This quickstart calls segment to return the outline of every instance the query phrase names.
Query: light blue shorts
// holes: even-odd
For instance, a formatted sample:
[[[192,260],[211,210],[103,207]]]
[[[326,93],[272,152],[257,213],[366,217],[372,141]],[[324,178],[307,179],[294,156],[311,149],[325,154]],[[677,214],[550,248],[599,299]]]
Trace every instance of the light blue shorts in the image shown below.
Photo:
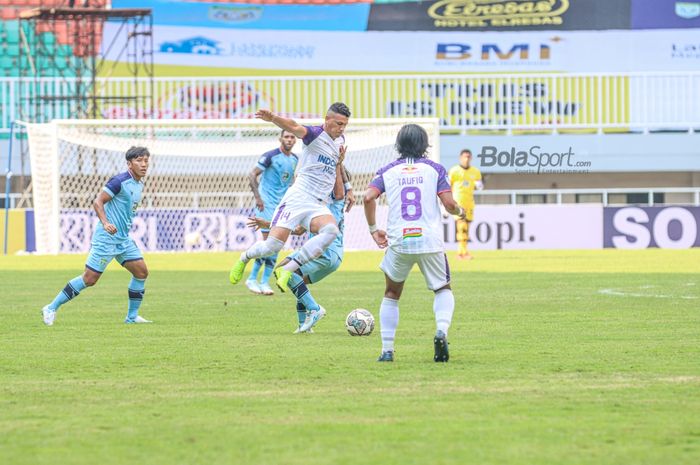
[[[110,262],[115,258],[122,266],[127,262],[143,259],[142,253],[133,240],[130,238],[122,242],[113,243],[100,240],[93,240],[90,252],[86,262],[86,267],[96,272],[103,273]]]
[[[273,214],[278,204],[266,203],[264,208],[262,212],[256,208],[254,208],[254,212],[255,216],[271,222],[272,218],[273,218]],[[271,230],[268,228],[261,228],[260,231],[266,233]]]
[[[335,253],[327,250],[323,255],[301,266],[302,275],[308,276],[311,283],[315,283],[320,281],[338,269],[343,260]],[[289,257],[295,258],[298,253],[297,251]]]

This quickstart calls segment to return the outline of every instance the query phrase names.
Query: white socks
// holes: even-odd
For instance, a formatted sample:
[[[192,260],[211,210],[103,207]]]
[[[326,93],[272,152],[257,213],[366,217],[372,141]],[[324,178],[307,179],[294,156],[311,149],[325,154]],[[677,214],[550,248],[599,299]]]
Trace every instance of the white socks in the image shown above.
[[[332,223],[323,226],[315,236],[306,241],[299,251],[295,259],[290,261],[282,267],[293,273],[302,265],[320,256],[323,252],[336,238],[339,233],[338,227]]]
[[[437,326],[437,330],[442,331],[447,335],[449,327],[451,323],[455,305],[454,296],[451,289],[444,289],[435,293],[433,307]]]
[[[264,241],[257,242],[241,255],[241,260],[246,263],[252,259],[264,257],[276,254],[283,248],[284,242],[268,235],[268,238]]]
[[[384,297],[381,303],[379,316],[382,344],[382,351],[393,351],[394,347],[395,335],[399,320],[399,301]],[[435,293],[433,307],[437,329],[447,335],[454,311],[455,300],[451,289],[444,289]]]
[[[383,351],[394,351],[394,341],[399,319],[399,311],[398,300],[396,300],[385,297],[382,301],[380,308],[380,325]]]

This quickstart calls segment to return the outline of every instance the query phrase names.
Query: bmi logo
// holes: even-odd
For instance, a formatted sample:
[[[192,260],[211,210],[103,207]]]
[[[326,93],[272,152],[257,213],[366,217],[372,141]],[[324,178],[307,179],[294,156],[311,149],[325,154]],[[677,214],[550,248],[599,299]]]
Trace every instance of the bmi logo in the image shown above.
[[[472,59],[474,57],[483,62],[497,62],[537,60],[543,61],[550,60],[551,54],[551,45],[543,43],[538,44],[518,43],[503,46],[493,43],[485,43],[475,47],[470,44],[458,43],[437,43],[436,60],[449,60],[460,61]],[[552,39],[555,42],[559,41]]]

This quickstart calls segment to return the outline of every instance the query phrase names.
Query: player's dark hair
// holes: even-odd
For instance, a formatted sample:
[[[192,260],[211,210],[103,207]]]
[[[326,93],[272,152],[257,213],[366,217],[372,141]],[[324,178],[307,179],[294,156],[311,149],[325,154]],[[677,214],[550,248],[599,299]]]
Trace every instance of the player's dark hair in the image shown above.
[[[284,129],[282,129],[280,133],[280,136],[278,137],[282,138],[283,137],[285,132],[289,133],[290,134],[295,135],[292,132]]]
[[[143,147],[132,146],[130,149],[128,149],[125,156],[127,161],[137,158],[141,156],[150,156],[150,153],[147,148]]]
[[[427,132],[421,126],[414,124],[407,124],[402,127],[397,135],[395,147],[399,153],[401,158],[421,158],[426,156],[426,152],[429,146],[429,141]]]
[[[328,112],[331,112],[345,116],[349,118],[351,114],[350,110],[347,105],[341,102],[337,102],[335,103],[334,103],[329,107]]]
[[[472,155],[472,153],[470,149],[469,149],[466,148],[461,150],[460,155],[465,154],[463,153],[467,153],[471,155]]]

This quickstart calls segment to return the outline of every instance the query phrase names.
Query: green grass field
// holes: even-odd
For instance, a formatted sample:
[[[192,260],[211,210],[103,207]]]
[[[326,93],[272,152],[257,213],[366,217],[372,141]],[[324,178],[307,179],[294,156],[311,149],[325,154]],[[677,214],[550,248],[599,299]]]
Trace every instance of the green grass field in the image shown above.
[[[352,338],[344,330],[344,317],[353,307],[369,308],[377,318],[383,287],[379,253],[349,253],[340,271],[312,289],[329,312],[312,335],[293,335],[296,317],[291,296],[258,297],[227,283],[227,273],[235,254],[148,255],[151,273],[141,314],[155,321],[154,325],[124,325],[129,274],[113,265],[98,284],[61,309],[54,327],[43,326],[39,311],[82,267],[85,256],[31,257],[0,257],[0,464],[301,464],[700,464],[700,250],[649,250],[637,251],[537,252],[481,252],[473,262],[451,261],[457,306],[450,334],[451,361],[446,365],[432,362],[432,296],[416,272],[405,285],[394,364],[377,364],[381,344],[378,330],[368,338]]]

